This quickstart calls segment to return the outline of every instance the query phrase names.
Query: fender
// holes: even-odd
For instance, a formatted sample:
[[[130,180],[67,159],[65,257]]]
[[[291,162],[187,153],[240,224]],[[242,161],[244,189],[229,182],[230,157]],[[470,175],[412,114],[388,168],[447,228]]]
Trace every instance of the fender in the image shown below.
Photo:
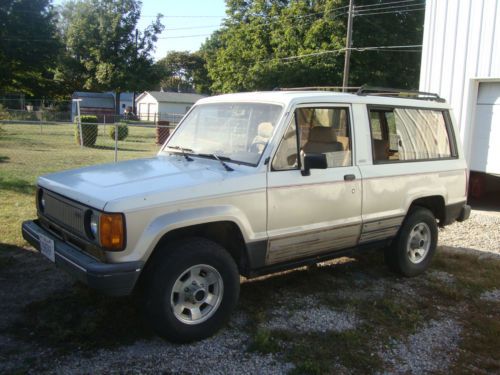
[[[146,227],[137,244],[136,249],[146,249],[143,254],[141,260],[146,262],[154,249],[162,237],[169,232],[173,230],[199,224],[221,221],[228,221],[233,222],[237,225],[241,232],[245,243],[251,242],[258,239],[252,229],[248,220],[241,210],[233,206],[227,205],[216,206],[197,208],[173,212],[160,216],[155,219]]]

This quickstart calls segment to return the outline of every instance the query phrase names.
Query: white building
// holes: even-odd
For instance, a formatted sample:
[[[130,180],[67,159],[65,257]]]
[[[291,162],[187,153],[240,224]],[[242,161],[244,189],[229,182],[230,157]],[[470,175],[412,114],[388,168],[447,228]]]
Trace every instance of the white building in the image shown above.
[[[155,91],[148,91],[139,95],[136,99],[137,116],[142,120],[150,121],[165,120],[173,122],[177,122],[191,107],[194,103],[205,96],[196,94]]]
[[[425,17],[420,85],[420,90],[437,93],[451,104],[460,128],[460,134],[471,171],[480,172],[471,175],[471,179],[485,173],[500,176],[500,0],[427,0]]]

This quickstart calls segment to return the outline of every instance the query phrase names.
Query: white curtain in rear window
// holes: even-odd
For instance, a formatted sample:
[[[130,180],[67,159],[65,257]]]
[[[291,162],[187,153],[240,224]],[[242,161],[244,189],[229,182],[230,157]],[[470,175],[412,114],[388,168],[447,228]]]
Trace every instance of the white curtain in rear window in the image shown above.
[[[396,123],[396,128],[398,140],[398,146],[399,160],[408,160],[431,159],[446,158],[451,156],[449,140],[445,122],[443,112],[434,110],[418,109],[396,108],[394,111]]]

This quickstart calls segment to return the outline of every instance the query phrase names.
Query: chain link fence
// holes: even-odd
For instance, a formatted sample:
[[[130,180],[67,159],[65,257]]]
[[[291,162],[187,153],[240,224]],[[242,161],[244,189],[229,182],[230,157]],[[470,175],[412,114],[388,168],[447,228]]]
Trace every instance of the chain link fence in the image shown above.
[[[120,122],[108,123],[92,123],[95,134],[91,142],[82,144],[82,135],[86,134],[84,129],[80,134],[78,124],[67,121],[46,121],[42,119],[35,120],[31,116],[29,120],[21,120],[28,115],[22,111],[16,111],[16,119],[9,118],[0,120],[0,186],[5,187],[12,186],[33,186],[37,176],[47,173],[103,163],[114,162],[145,157],[152,157],[158,152],[162,144],[177,124],[165,121],[149,122],[120,118]],[[84,127],[90,125],[81,123]]]

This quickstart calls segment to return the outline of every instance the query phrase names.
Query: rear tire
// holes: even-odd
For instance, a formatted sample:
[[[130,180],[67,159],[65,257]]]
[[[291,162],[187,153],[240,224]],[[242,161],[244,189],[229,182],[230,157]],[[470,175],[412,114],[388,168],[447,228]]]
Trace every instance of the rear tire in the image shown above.
[[[231,314],[237,304],[240,286],[239,273],[234,260],[223,247],[212,241],[201,238],[191,238],[168,244],[161,254],[153,259],[154,263],[146,276],[144,294],[144,307],[147,320],[158,335],[170,341],[184,343],[203,339],[212,335],[228,322]]]
[[[429,266],[436,249],[438,238],[438,232],[436,220],[432,212],[426,208],[420,207],[416,207],[411,209],[404,221],[397,236],[391,245],[385,252],[385,260],[390,269],[395,272],[408,277],[416,276],[424,272]]]

